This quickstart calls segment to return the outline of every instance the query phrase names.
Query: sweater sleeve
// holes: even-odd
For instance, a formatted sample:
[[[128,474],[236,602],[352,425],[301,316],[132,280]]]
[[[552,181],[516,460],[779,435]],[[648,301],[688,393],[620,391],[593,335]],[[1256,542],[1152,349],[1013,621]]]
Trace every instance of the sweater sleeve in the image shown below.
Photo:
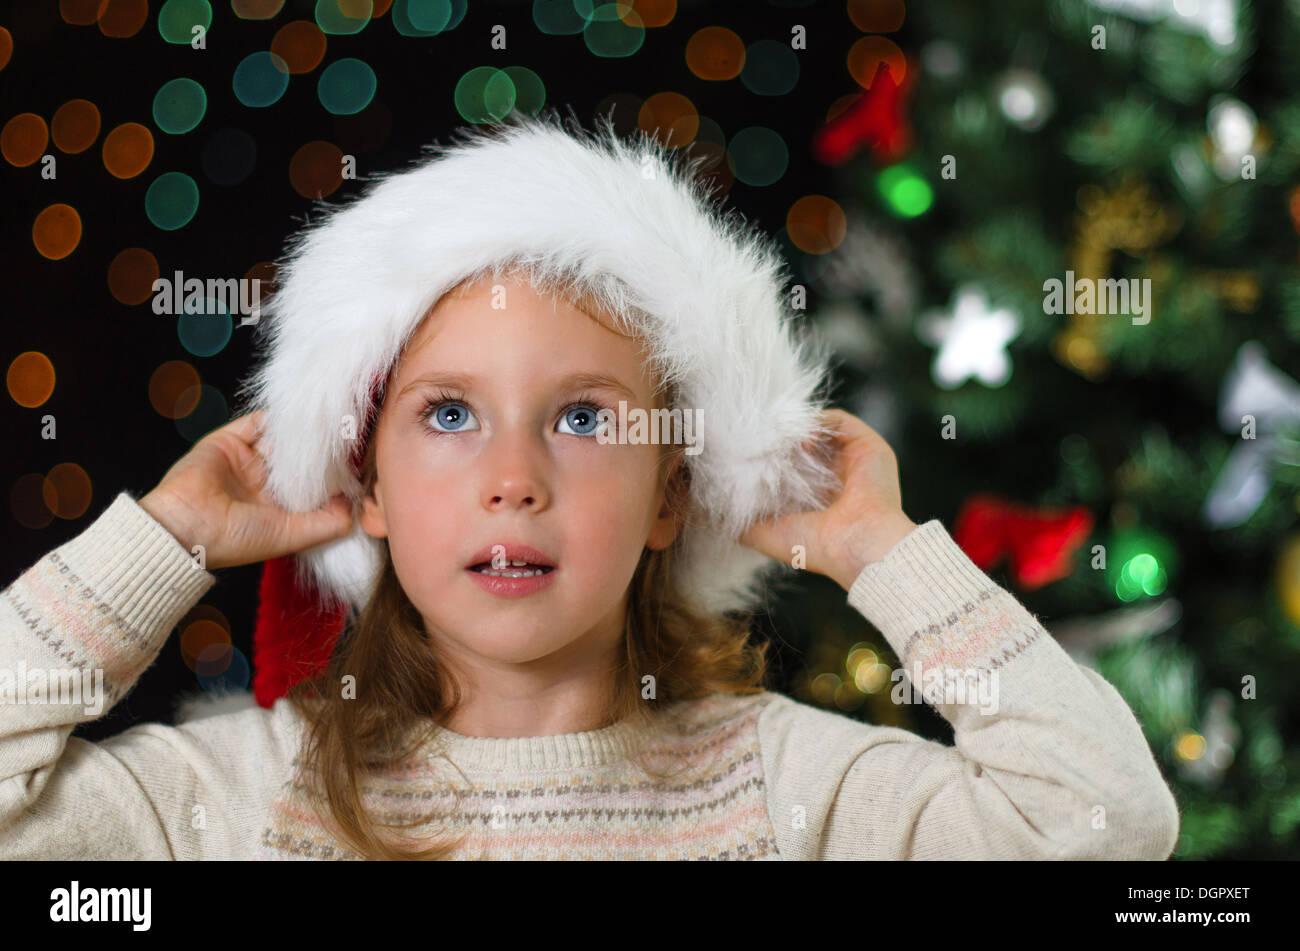
[[[168,531],[124,492],[81,534],[43,557],[0,594],[0,859],[178,859],[243,857],[258,831],[257,814],[270,801],[272,784],[291,755],[287,703],[272,712],[257,708],[176,726],[144,724],[97,743],[70,736],[76,724],[100,718],[128,693],[155,659],[177,623],[216,581]]]
[[[1114,687],[1096,672],[1073,661],[1021,604],[974,565],[936,519],[909,532],[882,560],[867,566],[850,587],[848,602],[881,630],[902,664],[889,688],[896,702],[927,702],[954,726],[954,746],[927,740],[903,729],[870,725],[777,695],[761,712],[758,727],[768,785],[768,804],[780,852],[795,859],[1167,859],[1179,833],[1179,809],[1132,712]]]

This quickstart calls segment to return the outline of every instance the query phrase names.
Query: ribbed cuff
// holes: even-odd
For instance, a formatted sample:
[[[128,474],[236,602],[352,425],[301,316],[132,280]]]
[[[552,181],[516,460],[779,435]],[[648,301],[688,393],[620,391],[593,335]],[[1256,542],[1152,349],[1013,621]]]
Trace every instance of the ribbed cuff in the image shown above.
[[[948,629],[958,617],[969,614],[973,608],[1002,590],[972,562],[951,537],[938,519],[932,519],[917,527],[895,545],[882,560],[865,566],[848,591],[848,602],[880,629],[901,660],[914,634],[936,624]]]
[[[211,572],[200,568],[182,544],[125,492],[121,492],[104,512],[83,532],[57,549],[51,556],[65,565],[92,594],[96,600],[118,616],[118,624],[136,638],[139,646],[160,646],[180,620],[217,580]]]

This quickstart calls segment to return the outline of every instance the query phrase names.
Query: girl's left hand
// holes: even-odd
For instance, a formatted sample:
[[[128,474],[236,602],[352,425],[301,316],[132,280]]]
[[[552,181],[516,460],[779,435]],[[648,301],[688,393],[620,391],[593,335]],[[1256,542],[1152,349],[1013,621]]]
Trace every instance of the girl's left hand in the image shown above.
[[[803,546],[804,568],[831,577],[847,591],[867,564],[879,561],[916,526],[902,511],[897,462],[890,445],[865,422],[840,409],[829,409],[823,416],[837,430],[831,447],[834,452],[833,466],[843,488],[824,510],[791,514],[753,524],[740,539],[741,543],[788,564],[796,555],[795,546]]]

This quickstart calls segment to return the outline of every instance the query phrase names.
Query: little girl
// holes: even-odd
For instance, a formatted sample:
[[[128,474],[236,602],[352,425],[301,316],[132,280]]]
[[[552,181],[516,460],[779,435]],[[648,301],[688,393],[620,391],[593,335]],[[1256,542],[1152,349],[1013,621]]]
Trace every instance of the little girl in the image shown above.
[[[1071,661],[1030,613],[971,563],[936,519],[917,526],[903,513],[895,457],[878,433],[848,413],[823,407],[828,357],[794,333],[783,305],[781,264],[772,245],[709,205],[694,179],[650,138],[592,137],[544,118],[491,129],[383,181],[297,240],[268,313],[270,354],[249,383],[253,409],[205,437],[140,500],[123,491],[86,530],[27,570],[0,597],[0,858],[236,858],[761,859],[1168,858],[1178,837],[1179,811],[1131,711],[1103,677]],[[954,727],[955,747],[808,706],[764,689],[766,645],[751,646],[742,614],[761,604],[765,573],[784,564],[830,576],[892,646],[914,686]],[[69,736],[128,692],[221,568],[266,561],[256,636],[257,702],[172,725],[144,724],[98,744]],[[29,693],[8,671],[102,672],[106,704]],[[683,444],[682,414],[691,412],[700,445]],[[635,410],[664,427],[626,426]]]

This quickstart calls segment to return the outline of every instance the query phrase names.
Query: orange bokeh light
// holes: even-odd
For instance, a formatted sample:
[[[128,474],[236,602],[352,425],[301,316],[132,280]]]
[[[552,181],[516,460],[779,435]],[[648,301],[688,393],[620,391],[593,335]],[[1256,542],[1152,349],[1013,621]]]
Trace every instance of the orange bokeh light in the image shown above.
[[[641,130],[655,135],[665,144],[678,148],[688,145],[694,140],[699,130],[699,115],[693,103],[686,96],[672,92],[662,92],[651,96],[643,103],[638,115],[638,125]]]
[[[45,121],[41,116],[28,112],[13,116],[0,131],[0,152],[8,162],[16,167],[25,167],[34,163],[44,154],[49,138],[49,132]]]
[[[791,242],[799,249],[810,254],[826,254],[836,249],[843,241],[847,228],[847,218],[839,204],[829,197],[822,195],[809,195],[798,199],[787,214],[786,229]]]
[[[906,59],[898,45],[885,37],[872,35],[863,37],[856,41],[850,49],[847,58],[849,72],[857,83],[864,88],[869,88],[874,79],[879,63],[884,62],[888,64],[890,74],[895,84],[901,84],[906,72]]]
[[[89,507],[92,499],[92,487],[89,475],[82,467],[74,463],[62,463],[53,467],[46,476],[42,488],[43,498],[47,507],[55,516],[65,519],[75,519],[84,514]]]
[[[905,18],[905,3],[901,0],[847,0],[847,10],[849,18],[858,29],[867,33],[882,33],[893,32],[901,28]]]
[[[119,252],[110,263],[108,270],[108,283],[111,294],[119,302],[128,305],[141,304],[154,294],[153,285],[159,276],[159,266],[154,255],[146,249],[134,247]]]
[[[685,53],[687,65],[691,72],[701,79],[718,81],[732,79],[739,75],[745,63],[745,46],[740,37],[732,30],[719,26],[704,27],[694,33],[687,42]]]
[[[106,169],[117,178],[124,179],[132,178],[143,172],[152,159],[154,148],[153,136],[147,127],[135,122],[127,122],[116,127],[106,136],[103,145],[103,159]]]
[[[98,25],[104,36],[112,38],[128,38],[138,33],[148,19],[148,0],[110,0],[98,17]]]
[[[167,419],[181,419],[191,414],[197,406],[201,394],[200,377],[197,370],[190,364],[184,361],[177,360],[163,363],[153,372],[148,385],[148,394],[151,405],[156,412]]]
[[[40,407],[48,400],[54,389],[56,376],[52,363],[46,355],[38,351],[27,351],[17,356],[11,363],[8,369],[6,379],[7,389],[12,399],[21,406],[28,408]]]
[[[270,51],[284,61],[290,74],[303,74],[311,71],[320,63],[325,53],[327,40],[325,35],[316,24],[305,20],[297,20],[286,24],[278,30],[271,42]]]
[[[63,104],[55,113],[51,122],[51,135],[56,146],[65,153],[74,154],[81,152],[93,145],[100,131],[101,121],[99,110],[93,103],[84,99],[73,99]]]
[[[342,184],[342,151],[333,143],[317,140],[306,143],[297,150],[290,161],[289,175],[292,186],[296,192],[305,198],[316,199],[328,196]]]
[[[79,244],[82,233],[82,224],[79,215],[75,209],[65,203],[56,203],[47,207],[37,216],[32,229],[33,242],[38,252],[43,256],[52,260],[61,260],[73,252]]]

